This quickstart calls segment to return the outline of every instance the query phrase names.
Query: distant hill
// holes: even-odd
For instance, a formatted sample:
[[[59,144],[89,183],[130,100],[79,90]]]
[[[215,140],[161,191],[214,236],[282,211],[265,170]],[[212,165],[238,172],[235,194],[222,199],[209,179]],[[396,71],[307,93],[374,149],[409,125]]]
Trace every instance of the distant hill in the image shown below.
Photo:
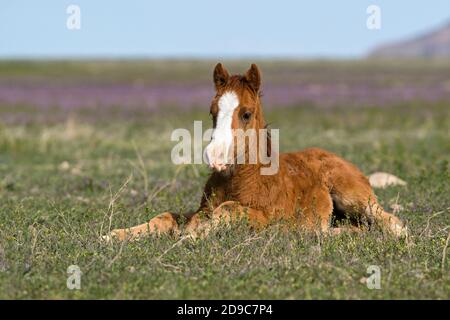
[[[437,29],[409,39],[379,46],[369,53],[369,57],[382,58],[401,58],[399,57],[408,58],[441,58],[450,57],[450,20],[447,24]]]

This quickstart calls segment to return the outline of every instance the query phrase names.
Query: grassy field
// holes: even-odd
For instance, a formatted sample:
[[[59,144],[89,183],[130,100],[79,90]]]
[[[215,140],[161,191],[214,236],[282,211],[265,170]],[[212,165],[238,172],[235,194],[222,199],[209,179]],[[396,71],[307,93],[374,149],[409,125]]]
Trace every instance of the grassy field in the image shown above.
[[[5,121],[0,123],[0,299],[84,298],[139,299],[244,299],[248,298],[289,299],[431,299],[450,299],[449,245],[450,223],[450,101],[425,102],[414,101],[395,103],[383,108],[369,107],[364,108],[336,106],[332,108],[303,104],[267,111],[266,118],[273,128],[280,128],[281,151],[291,151],[313,146],[326,148],[357,164],[365,174],[380,170],[397,175],[409,184],[405,187],[393,187],[376,191],[382,205],[388,210],[399,209],[397,215],[407,222],[411,233],[408,239],[398,240],[376,231],[367,234],[326,237],[281,232],[275,226],[258,233],[247,230],[244,226],[221,228],[204,240],[180,242],[170,237],[150,237],[138,242],[102,243],[98,237],[111,229],[142,223],[162,211],[182,212],[196,208],[209,172],[205,165],[174,166],[170,160],[170,152],[175,143],[170,141],[170,134],[175,127],[193,130],[193,120],[209,121],[207,107],[185,111],[141,112],[135,116],[95,116],[95,111],[65,113],[62,121],[43,121],[39,109],[22,106],[0,105],[0,119],[23,114],[40,121]],[[67,267],[77,265],[82,271],[80,291],[66,288]],[[367,267],[377,265],[381,270],[381,290],[371,290],[366,287]]]

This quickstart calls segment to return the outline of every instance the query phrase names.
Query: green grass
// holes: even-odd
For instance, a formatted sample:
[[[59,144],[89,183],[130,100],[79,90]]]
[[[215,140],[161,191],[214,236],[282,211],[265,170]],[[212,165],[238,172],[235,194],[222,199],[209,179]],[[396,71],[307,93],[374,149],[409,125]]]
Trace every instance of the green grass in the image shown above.
[[[449,103],[422,104],[379,108],[325,110],[311,107],[300,107],[267,112],[266,117],[274,128],[280,128],[282,152],[313,146],[322,147],[335,152],[358,165],[365,174],[380,170],[395,174],[408,182],[408,187],[394,187],[375,191],[386,210],[396,203],[405,208],[397,214],[408,223],[411,235],[408,240],[397,240],[379,232],[325,238],[296,232],[283,233],[275,226],[258,233],[247,230],[243,225],[220,229],[205,240],[181,242],[169,237],[150,237],[138,242],[105,244],[99,241],[99,236],[110,228],[131,226],[148,220],[159,212],[170,210],[177,212],[196,208],[208,173],[204,165],[177,167],[170,162],[170,151],[175,143],[170,141],[170,133],[175,128],[184,127],[192,130],[194,118],[208,121],[207,110],[178,114],[169,112],[159,115],[150,113],[137,119],[115,119],[86,123],[74,118],[64,124],[0,125],[0,298],[86,298],[163,299],[176,298],[226,299],[235,298],[323,299],[450,298],[449,248],[450,206],[449,162],[450,158]],[[381,290],[369,290],[363,281],[369,265],[378,265],[381,269]],[[66,289],[67,267],[74,264],[82,270],[81,290]]]

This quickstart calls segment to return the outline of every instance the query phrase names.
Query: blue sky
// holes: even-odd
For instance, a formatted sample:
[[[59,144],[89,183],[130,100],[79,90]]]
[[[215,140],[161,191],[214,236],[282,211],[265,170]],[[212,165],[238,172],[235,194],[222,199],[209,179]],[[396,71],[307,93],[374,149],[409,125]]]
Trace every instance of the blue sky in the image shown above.
[[[405,0],[368,1],[364,0],[326,1],[246,0],[159,1],[143,0],[111,1],[101,0],[43,0],[35,1],[13,0],[0,0],[0,57],[173,57],[237,58],[242,57],[301,57],[306,58],[329,57],[351,58],[363,56],[369,49],[378,44],[404,38],[441,25],[450,20],[450,0],[409,1]],[[67,14],[66,9],[69,4],[77,4],[81,10],[81,30],[69,31],[66,26]],[[365,9],[373,3],[381,8],[381,29],[376,31],[366,29],[367,14]]]

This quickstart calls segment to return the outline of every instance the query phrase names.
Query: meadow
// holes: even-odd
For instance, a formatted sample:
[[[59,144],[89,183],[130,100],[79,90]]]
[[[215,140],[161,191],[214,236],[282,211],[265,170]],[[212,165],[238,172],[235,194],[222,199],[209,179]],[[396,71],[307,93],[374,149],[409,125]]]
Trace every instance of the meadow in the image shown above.
[[[450,66],[447,62],[287,61],[262,62],[265,117],[271,127],[280,129],[280,151],[292,151],[314,146],[328,149],[353,162],[366,174],[384,170],[405,180],[407,185],[375,190],[380,203],[407,223],[410,233],[408,238],[399,240],[378,230],[362,234],[343,234],[335,237],[283,231],[276,225],[259,232],[248,230],[245,225],[219,228],[204,240],[182,241],[170,236],[148,237],[136,242],[102,242],[99,237],[112,229],[139,224],[164,211],[182,212],[196,209],[209,171],[206,165],[174,165],[169,157],[175,143],[170,140],[171,132],[178,127],[193,130],[193,120],[203,120],[205,128],[210,125],[208,110],[213,91],[211,73],[215,62],[203,61],[4,62],[0,63],[0,299],[404,299],[450,299],[449,245],[450,231]],[[370,290],[366,284],[367,268],[372,265],[380,266],[382,288]],[[82,273],[80,290],[69,290],[66,285],[70,265],[77,265]],[[230,69],[237,72],[246,70],[247,62],[230,61]]]

